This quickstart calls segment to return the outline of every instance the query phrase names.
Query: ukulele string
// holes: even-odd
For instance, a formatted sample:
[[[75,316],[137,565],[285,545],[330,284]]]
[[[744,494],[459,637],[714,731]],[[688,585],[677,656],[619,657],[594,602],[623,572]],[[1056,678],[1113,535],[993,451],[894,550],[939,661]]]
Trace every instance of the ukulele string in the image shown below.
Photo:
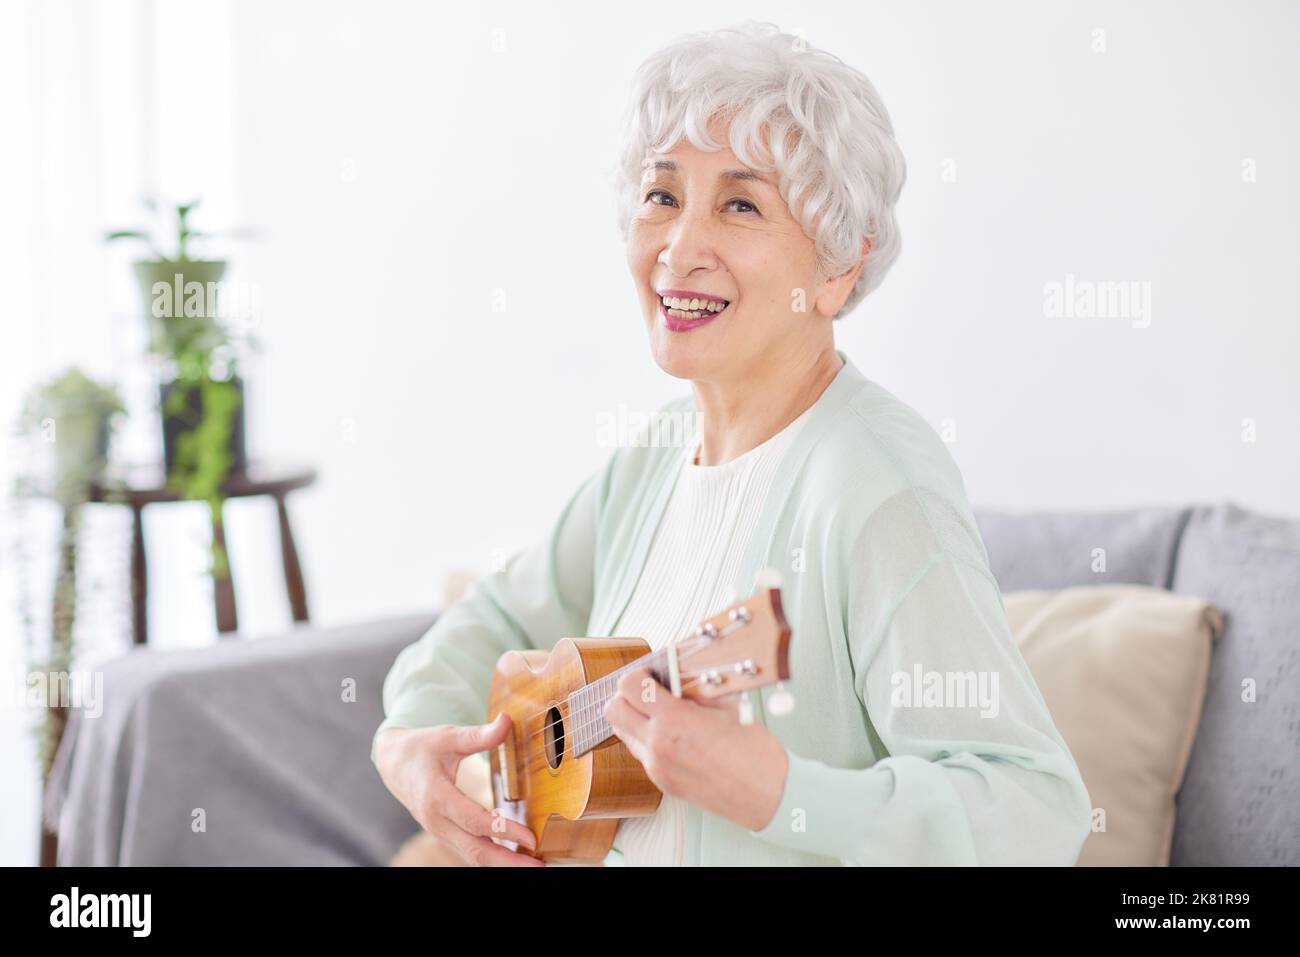
[[[533,755],[521,769],[523,773],[529,774],[549,765],[549,761],[545,754],[540,752]],[[568,734],[574,734],[581,730],[598,725],[604,720],[602,716],[581,726]],[[704,679],[695,679],[691,684],[701,683]],[[529,735],[530,740],[542,731]],[[683,681],[682,688],[688,687],[688,683]]]
[[[645,667],[653,669],[650,662],[664,654],[666,649],[659,649],[619,668],[577,689],[555,705],[570,705],[573,697],[598,684],[616,678],[637,667]],[[703,645],[712,640],[701,636],[687,639],[677,644],[679,661],[702,649]],[[528,722],[546,714],[552,709],[548,707],[520,719],[521,722]]]
[[[605,721],[602,710],[599,714],[566,732],[566,737],[571,737],[587,729],[598,725]],[[530,741],[550,728],[564,723],[564,718],[545,725],[528,735],[526,740]],[[707,682],[704,677],[692,677],[690,681],[682,681],[682,688],[686,689]],[[683,672],[683,677],[690,676],[704,676],[717,669],[708,669],[708,671]],[[591,706],[585,706],[576,710],[580,714]],[[570,714],[575,713],[571,709]],[[738,664],[738,661],[731,664]]]
[[[740,618],[728,621],[711,636],[703,634],[700,627],[691,632],[689,636],[676,643],[679,662],[702,650],[717,640],[751,623],[752,619]],[[669,649],[661,648],[629,663],[571,693],[554,706],[568,705],[571,717],[575,710],[580,714],[590,708],[594,702],[575,709],[571,700],[577,695],[601,682],[614,678],[637,667],[645,667],[654,672],[653,662]],[[606,722],[602,711],[568,732],[571,741],[573,735]],[[532,755],[521,770],[525,773],[531,773],[550,763],[545,754]],[[690,676],[705,675],[706,671],[680,671],[680,677],[692,679],[679,683],[682,689],[691,688],[705,679]],[[564,721],[562,717],[525,736],[526,748],[534,738]],[[525,727],[535,718],[547,715],[552,708],[547,707],[520,720]]]
[[[566,737],[574,736],[587,729],[598,725],[604,720],[602,712],[594,717],[589,717],[581,724],[570,729],[565,732]],[[561,726],[566,722],[562,716],[559,720],[544,725],[527,736],[527,740],[534,738],[553,727]],[[703,681],[702,677],[688,681],[683,680],[681,686],[683,691]],[[591,705],[580,708],[570,710],[570,717],[576,714],[585,717],[584,712],[588,711]],[[703,671],[696,674],[704,674]]]
[[[567,732],[570,736],[603,721],[603,707],[600,714]],[[528,735],[528,739],[535,737],[551,728],[566,723],[563,716],[557,720],[543,725],[537,730]],[[583,714],[591,709],[597,702],[593,702],[575,709],[570,709],[570,717]],[[696,685],[704,683],[707,679],[700,677],[690,681],[682,680],[681,689],[686,690]],[[688,676],[703,676],[718,669],[708,669],[707,671],[687,672],[681,672],[684,680]],[[740,663],[733,661],[732,665]]]
[[[570,714],[584,712],[597,702],[590,702],[581,706],[576,706],[572,704],[570,699],[579,692],[575,692],[559,702],[554,706],[558,709],[561,705],[568,704]],[[637,661],[632,664],[619,669],[617,671],[605,676],[579,690],[592,687],[598,682],[603,681],[607,678],[614,677],[637,665]],[[526,719],[522,719],[521,722],[525,726],[534,719],[544,716],[550,712],[551,708],[547,708],[534,713]],[[534,732],[528,736],[530,739],[543,732],[556,724],[562,723],[564,719],[562,717],[556,721],[542,726],[538,731]],[[679,655],[679,661],[684,660],[703,648],[692,650],[688,650],[684,653]],[[683,671],[679,673],[682,676],[707,674],[707,671]],[[732,666],[737,662],[731,662]]]
[[[691,632],[688,638],[680,640],[675,646],[680,649],[687,647],[694,642],[697,651],[701,643],[708,644],[750,624],[751,619],[739,618],[728,622],[716,630],[715,634],[711,637],[701,634],[700,627]],[[611,673],[574,691],[557,704],[568,704],[571,698],[594,684],[619,675],[636,667],[650,667],[645,662],[664,654],[667,649],[662,648],[623,666]],[[529,721],[548,712],[549,707],[520,720]],[[679,661],[691,654],[693,650],[678,654]]]

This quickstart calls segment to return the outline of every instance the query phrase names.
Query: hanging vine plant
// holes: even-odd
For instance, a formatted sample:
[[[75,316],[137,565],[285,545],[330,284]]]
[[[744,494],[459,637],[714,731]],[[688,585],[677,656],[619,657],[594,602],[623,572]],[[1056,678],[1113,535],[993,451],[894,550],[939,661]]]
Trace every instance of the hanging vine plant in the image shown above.
[[[114,387],[96,382],[74,367],[34,389],[25,400],[18,428],[33,448],[49,450],[53,455],[18,476],[14,490],[16,498],[25,500],[36,495],[48,495],[60,506],[62,514],[48,648],[40,649],[29,634],[28,647],[28,675],[45,675],[47,680],[40,685],[48,697],[50,688],[60,686],[49,677],[71,673],[75,652],[74,634],[77,605],[77,553],[85,505],[89,502],[93,483],[104,473],[114,420],[126,410],[120,396]],[[47,776],[67,720],[67,704],[47,697],[44,701],[44,719],[37,728],[40,769]]]
[[[230,474],[234,460],[232,449],[233,426],[242,403],[242,391],[237,381],[213,379],[209,356],[185,356],[178,365],[178,374],[170,389],[164,385],[162,404],[165,430],[168,418],[180,425],[175,437],[174,462],[168,466],[167,484],[183,498],[207,503],[214,528],[221,525],[224,499],[222,488]],[[218,539],[214,538],[212,549],[212,574],[222,578],[229,577],[228,557]]]

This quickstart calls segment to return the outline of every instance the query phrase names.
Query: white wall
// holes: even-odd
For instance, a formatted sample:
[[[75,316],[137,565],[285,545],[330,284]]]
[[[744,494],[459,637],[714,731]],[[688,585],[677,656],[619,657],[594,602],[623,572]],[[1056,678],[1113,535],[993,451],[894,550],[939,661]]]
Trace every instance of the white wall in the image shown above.
[[[1299,341],[1297,337],[1297,6],[1288,3],[1099,5],[989,4],[762,4],[663,2],[650,17],[618,17],[601,5],[516,3],[479,12],[422,5],[239,4],[235,13],[239,216],[266,223],[274,237],[244,255],[268,291],[266,357],[252,402],[265,447],[320,462],[325,480],[299,507],[316,605],[330,619],[421,605],[453,562],[487,563],[492,549],[518,546],[537,534],[580,477],[603,458],[593,438],[598,410],[651,407],[681,388],[652,365],[604,185],[627,77],[642,56],[680,31],[724,24],[748,15],[772,18],[865,70],[884,95],[911,169],[900,207],[905,251],[885,285],[844,323],[839,342],[863,370],[957,435],[952,447],[977,505],[1097,508],[1229,499],[1260,509],[1300,515]],[[1150,322],[1044,318],[1044,284],[1066,278],[1150,283]],[[555,305],[556,293],[579,285],[601,306],[572,312]],[[1257,442],[1241,441],[1244,418],[1256,420]],[[506,290],[506,312],[490,311],[495,288]],[[1104,29],[1105,53],[1093,52],[1094,29]],[[1242,182],[1248,157],[1258,180]]]
[[[320,467],[321,483],[292,501],[315,619],[326,625],[434,607],[449,568],[486,565],[538,536],[576,484],[609,453],[596,444],[600,413],[650,409],[686,388],[652,365],[605,185],[627,82],[641,58],[682,31],[769,18],[866,71],[885,98],[910,167],[900,209],[905,251],[885,283],[841,327],[839,344],[862,369],[955,436],[952,446],[976,506],[1100,508],[1220,501],[1300,517],[1299,282],[1299,7],[1293,3],[748,3],[663,1],[648,9],[581,3],[446,4],[222,0],[161,4],[23,3],[5,12],[2,170],[0,412],[7,423],[30,382],[74,360],[128,388],[134,414],[122,447],[134,456],[153,454],[158,440],[122,251],[105,251],[96,235],[129,219],[140,189],[208,197],[209,225],[256,225],[267,238],[231,247],[232,277],[258,284],[265,309],[248,394],[253,451]],[[150,514],[151,616],[160,645],[201,643],[213,635],[200,510],[184,507]],[[234,503],[227,520],[242,622],[252,634],[276,633],[288,622],[270,511],[264,503]],[[1151,320],[1045,318],[1044,285],[1066,278],[1149,283]],[[14,572],[0,560],[6,648],[16,650]],[[125,552],[125,525],[103,517],[105,581]],[[124,606],[91,624],[108,645],[126,638]],[[591,291],[594,306],[571,312],[555,299],[575,285]],[[35,552],[49,545],[52,525],[29,537]],[[1242,441],[1244,419],[1254,420],[1256,442]],[[54,294],[77,290],[75,309]]]

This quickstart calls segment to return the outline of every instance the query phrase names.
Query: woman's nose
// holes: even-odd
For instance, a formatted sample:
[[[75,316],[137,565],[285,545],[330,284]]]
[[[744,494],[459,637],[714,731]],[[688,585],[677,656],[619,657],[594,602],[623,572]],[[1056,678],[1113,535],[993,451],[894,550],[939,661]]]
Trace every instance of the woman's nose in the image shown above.
[[[696,212],[686,210],[671,223],[660,260],[676,275],[685,277],[701,266],[710,266],[716,263],[714,224],[708,211]]]

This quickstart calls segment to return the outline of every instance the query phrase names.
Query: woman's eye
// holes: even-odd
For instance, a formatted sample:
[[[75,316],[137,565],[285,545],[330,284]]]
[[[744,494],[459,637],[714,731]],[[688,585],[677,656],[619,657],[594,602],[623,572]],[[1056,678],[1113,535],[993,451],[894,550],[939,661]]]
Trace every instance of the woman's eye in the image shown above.
[[[649,201],[656,205],[664,206],[675,202],[672,196],[668,193],[662,190],[650,190],[645,197],[645,201]],[[750,201],[738,198],[730,201],[726,204],[729,207],[739,204],[743,208],[736,211],[746,213],[758,213],[757,209]],[[664,201],[658,201],[653,199],[657,196],[664,197]]]

